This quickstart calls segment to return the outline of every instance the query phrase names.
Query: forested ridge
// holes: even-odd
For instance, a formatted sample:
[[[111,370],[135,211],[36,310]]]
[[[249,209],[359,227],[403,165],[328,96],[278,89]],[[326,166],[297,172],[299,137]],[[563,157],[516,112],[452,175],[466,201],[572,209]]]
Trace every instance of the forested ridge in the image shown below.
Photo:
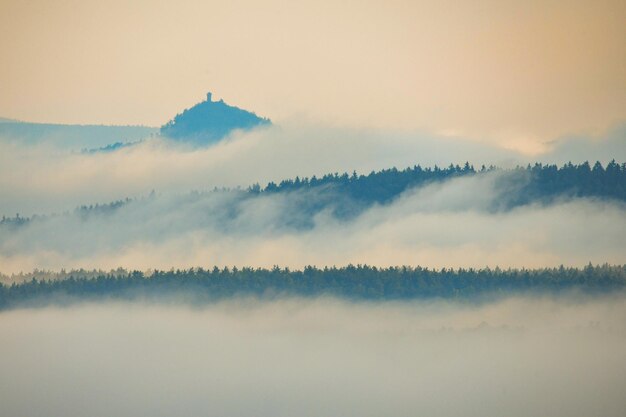
[[[60,280],[49,274],[47,279],[33,278],[26,282],[0,285],[0,308],[6,309],[26,305],[43,305],[76,301],[113,299],[128,300],[144,298],[158,300],[163,298],[183,296],[186,301],[203,303],[236,296],[269,298],[287,296],[313,297],[330,296],[354,300],[400,300],[442,298],[477,300],[483,297],[517,295],[526,293],[553,294],[576,290],[586,294],[596,294],[625,289],[626,285],[626,266],[592,265],[582,268],[510,269],[431,269],[419,267],[398,267],[380,268],[363,265],[349,265],[341,268],[331,267],[320,268],[309,266],[301,270],[275,267],[271,269],[251,268],[225,268],[154,271],[148,274],[138,271],[117,271],[96,274],[86,271],[72,271]]]
[[[512,204],[522,204],[537,200],[548,199],[564,195],[574,197],[599,197],[626,200],[626,163],[619,164],[613,160],[605,167],[599,161],[592,166],[587,162],[577,165],[569,163],[562,166],[537,164],[511,169],[501,169],[493,166],[487,167],[483,166],[478,170],[467,162],[462,166],[452,164],[446,168],[432,167],[423,168],[419,165],[402,170],[393,168],[371,173],[367,175],[347,174],[329,174],[319,178],[298,178],[282,181],[278,184],[271,182],[263,189],[257,184],[251,187],[249,191],[271,193],[330,186],[355,199],[370,202],[385,203],[410,188],[438,181],[443,181],[459,177],[497,171],[508,174],[502,177],[501,187],[511,187]]]
[[[509,169],[503,169],[492,166],[478,169],[468,163],[463,166],[451,165],[446,168],[415,166],[401,170],[394,168],[382,170],[365,175],[342,173],[327,174],[321,177],[287,179],[278,183],[270,182],[265,187],[255,184],[245,189],[216,188],[210,191],[192,193],[200,197],[216,193],[229,193],[240,200],[263,196],[300,193],[311,191],[315,192],[315,198],[301,199],[298,208],[303,216],[310,216],[330,206],[337,217],[349,219],[374,204],[388,204],[405,191],[431,184],[441,183],[457,178],[494,174],[498,174],[494,186],[499,198],[494,204],[492,210],[504,210],[527,204],[538,203],[548,204],[556,199],[579,198],[593,198],[617,201],[626,201],[626,163],[610,162],[604,167],[599,161],[592,166],[587,162],[577,165],[569,163],[562,166],[537,164]],[[72,214],[84,217],[111,213],[136,200],[127,198],[109,203],[85,205],[76,208]],[[43,216],[24,217],[17,214],[13,216],[2,215],[0,226],[18,226]]]

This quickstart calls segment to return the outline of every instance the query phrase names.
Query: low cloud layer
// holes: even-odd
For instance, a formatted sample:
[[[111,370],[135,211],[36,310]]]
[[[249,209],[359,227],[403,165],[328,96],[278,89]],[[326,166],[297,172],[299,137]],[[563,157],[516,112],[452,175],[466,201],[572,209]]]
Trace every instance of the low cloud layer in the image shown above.
[[[251,266],[270,267],[277,265],[299,268],[309,265],[369,264],[381,266],[400,265],[420,265],[432,267],[537,267],[565,265],[583,266],[589,262],[621,264],[626,262],[626,225],[623,221],[626,211],[622,204],[583,199],[558,201],[552,204],[523,206],[508,210],[501,209],[503,173],[493,173],[460,178],[407,191],[391,204],[370,206],[354,218],[338,218],[333,213],[335,209],[344,209],[353,202],[316,191],[269,194],[252,197],[244,193],[226,192],[156,196],[132,201],[112,211],[87,214],[76,213],[36,219],[22,226],[6,226],[0,229],[0,263],[5,273],[42,269],[101,268],[159,269],[219,266]],[[302,208],[326,200],[327,209],[313,213]]]
[[[23,214],[42,213],[72,209],[80,204],[100,202],[147,194],[154,189],[160,192],[202,190],[223,187],[248,186],[256,182],[263,184],[297,176],[323,175],[328,173],[357,171],[365,173],[395,166],[404,167],[420,163],[425,165],[459,163],[467,161],[505,164],[517,154],[468,141],[392,132],[355,131],[294,125],[234,135],[231,139],[206,149],[190,149],[181,145],[162,140],[150,140],[136,146],[111,153],[87,155],[56,147],[51,141],[38,146],[20,146],[13,141],[0,143],[0,192],[4,197],[0,202],[0,213],[12,215],[16,212]]]
[[[425,166],[471,163],[478,167],[482,164],[505,167],[539,161],[550,163],[579,162],[600,160],[605,163],[613,159],[626,161],[625,128],[615,129],[601,139],[578,138],[564,139],[551,146],[552,151],[541,155],[529,156],[484,143],[457,138],[405,132],[339,129],[317,127],[295,122],[284,126],[236,134],[228,140],[207,149],[191,149],[162,140],[155,139],[110,153],[84,154],[56,146],[53,141],[43,142],[34,146],[21,145],[15,140],[0,140],[0,214],[12,216],[16,213],[23,215],[40,214],[70,210],[81,204],[106,203],[114,200],[147,195],[153,190],[164,193],[238,186],[246,187],[256,182],[263,184],[288,178],[355,171],[362,173],[394,167],[401,168],[418,164]],[[92,147],[87,136],[83,147]]]
[[[196,310],[174,305],[90,304],[68,308],[14,310],[0,313],[0,388],[0,408],[4,415],[53,416],[187,416],[208,415],[231,416],[399,416],[436,415],[445,417],[498,415],[517,416],[541,415],[579,417],[594,415],[615,417],[623,415],[623,388],[626,383],[624,353],[626,346],[626,301],[622,294],[606,298],[512,299],[479,306],[438,302],[367,304],[353,304],[331,300],[286,299],[270,303],[234,300]]]

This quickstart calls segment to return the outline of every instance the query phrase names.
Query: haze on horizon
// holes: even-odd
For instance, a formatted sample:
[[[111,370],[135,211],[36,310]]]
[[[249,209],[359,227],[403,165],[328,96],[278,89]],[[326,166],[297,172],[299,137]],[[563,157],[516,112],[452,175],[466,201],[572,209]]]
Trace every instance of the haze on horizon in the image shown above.
[[[208,89],[232,103],[279,121],[302,119],[318,124],[349,127],[416,130],[488,141],[528,153],[540,153],[552,141],[568,135],[602,135],[626,119],[626,4],[620,0],[594,1],[467,2],[459,4],[402,0],[341,3],[326,1],[285,2],[276,0],[261,3],[249,1],[215,2],[117,1],[25,1],[1,0],[0,5],[0,53],[7,64],[0,67],[0,116],[39,122],[161,125],[183,108],[201,100]]]

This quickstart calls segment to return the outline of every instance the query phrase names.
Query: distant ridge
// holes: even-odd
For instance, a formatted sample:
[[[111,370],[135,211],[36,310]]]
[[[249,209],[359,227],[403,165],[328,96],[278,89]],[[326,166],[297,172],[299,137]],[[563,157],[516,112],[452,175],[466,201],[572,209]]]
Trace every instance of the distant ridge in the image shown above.
[[[272,124],[269,119],[260,117],[253,113],[227,104],[222,100],[216,102],[212,100],[212,93],[208,92],[206,100],[184,111],[162,126],[160,130],[161,135],[174,139],[201,145],[215,143],[236,129],[247,130],[260,126]]]
[[[119,142],[127,143],[140,141],[158,133],[158,128],[138,125],[125,125],[67,124],[39,123],[19,121],[4,118],[0,118],[0,141],[16,142],[31,145],[46,142],[60,147],[78,151],[82,149],[101,148]]]
[[[138,126],[77,125],[27,122],[0,117],[0,140],[17,141],[31,145],[45,141],[64,147],[87,153],[110,152],[126,146],[130,146],[156,134],[172,139],[197,145],[208,145],[219,141],[235,130],[249,130],[259,126],[272,124],[269,119],[260,117],[252,112],[226,104],[223,100],[213,101],[210,91],[205,101],[199,103],[177,115],[167,123],[159,128]]]

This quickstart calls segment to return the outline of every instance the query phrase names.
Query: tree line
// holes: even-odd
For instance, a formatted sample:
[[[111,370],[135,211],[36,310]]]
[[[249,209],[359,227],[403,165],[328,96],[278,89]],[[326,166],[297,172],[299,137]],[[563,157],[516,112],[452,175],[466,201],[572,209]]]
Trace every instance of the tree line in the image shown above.
[[[138,271],[119,270],[95,275],[86,271],[63,272],[64,278],[33,279],[20,283],[0,284],[0,310],[29,305],[45,305],[76,301],[95,300],[181,299],[194,303],[202,303],[234,297],[257,297],[269,299],[287,296],[310,297],[329,296],[352,300],[405,300],[438,298],[468,300],[479,300],[491,297],[526,294],[556,294],[572,291],[578,291],[585,294],[597,294],[624,290],[626,286],[626,266],[590,265],[583,268],[503,269],[498,268],[470,269],[432,269],[420,267],[398,267],[380,268],[364,265],[319,268],[308,266],[301,270],[275,267],[271,269],[257,268],[195,268],[184,270],[154,271],[149,274]]]
[[[510,197],[514,199],[513,204],[522,204],[538,200],[549,200],[561,196],[610,198],[626,201],[626,163],[619,164],[613,160],[605,167],[598,161],[592,166],[587,162],[576,165],[570,162],[560,167],[556,165],[536,163],[534,165],[518,166],[512,169],[503,169],[492,166],[487,167],[483,165],[478,171],[468,161],[462,166],[450,164],[447,168],[431,167],[424,168],[418,165],[401,170],[394,168],[369,173],[368,175],[358,175],[354,171],[352,175],[333,173],[321,177],[299,178],[284,180],[277,184],[272,182],[262,189],[257,183],[248,189],[252,193],[270,193],[330,187],[357,200],[380,203],[389,202],[407,189],[439,181],[444,181],[460,177],[481,174],[494,171],[504,173],[498,186],[502,188],[510,188]]]

